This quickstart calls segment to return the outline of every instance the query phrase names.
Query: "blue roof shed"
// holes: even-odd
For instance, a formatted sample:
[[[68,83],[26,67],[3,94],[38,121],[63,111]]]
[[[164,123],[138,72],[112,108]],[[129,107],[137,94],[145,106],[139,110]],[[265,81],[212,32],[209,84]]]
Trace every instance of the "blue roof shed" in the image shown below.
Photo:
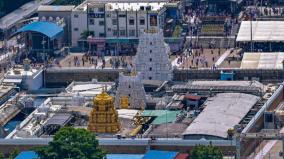
[[[159,151],[155,150],[151,150],[149,151],[144,155],[143,159],[174,159],[178,154],[178,152],[166,151]]]
[[[15,159],[38,159],[38,155],[33,151],[24,151],[20,153]]]
[[[142,154],[107,154],[106,159],[142,159],[144,155]]]
[[[38,22],[34,22],[27,25],[26,25],[18,30],[14,35],[16,35],[25,32],[37,32],[45,35],[51,39],[52,40],[58,38],[63,32],[63,28],[54,23],[50,22],[46,22],[40,21]]]

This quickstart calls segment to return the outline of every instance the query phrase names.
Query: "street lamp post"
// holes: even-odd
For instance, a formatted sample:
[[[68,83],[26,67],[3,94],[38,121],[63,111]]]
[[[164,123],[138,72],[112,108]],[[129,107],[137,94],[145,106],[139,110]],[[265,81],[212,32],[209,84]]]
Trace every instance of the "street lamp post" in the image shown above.
[[[253,33],[252,24],[253,26],[252,22],[252,18],[253,18],[252,14],[252,10],[250,7],[250,40],[251,48],[251,52],[253,52],[253,37],[252,39],[253,34],[252,31]]]
[[[46,41],[45,40],[44,35],[43,38],[42,42],[43,48],[43,54],[44,66],[46,66],[46,59],[45,46]]]

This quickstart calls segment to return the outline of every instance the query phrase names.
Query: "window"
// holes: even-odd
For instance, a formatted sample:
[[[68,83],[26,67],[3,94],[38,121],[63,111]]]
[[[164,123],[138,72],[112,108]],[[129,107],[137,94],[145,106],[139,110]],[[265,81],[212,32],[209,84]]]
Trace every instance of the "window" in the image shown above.
[[[89,19],[89,25],[94,25],[95,22],[94,19]]]
[[[150,66],[149,71],[152,71],[152,67],[151,68]]]
[[[150,45],[152,45],[152,42],[150,42]]]
[[[120,36],[125,36],[126,35],[126,31],[124,30],[120,30]]]
[[[144,19],[140,19],[140,25],[145,25],[145,19],[143,18]]]
[[[149,60],[151,63],[152,59],[152,58],[150,58]]]
[[[131,88],[130,84],[128,87],[129,88]]]
[[[92,37],[93,36],[95,35],[94,31],[90,31],[89,33]]]
[[[111,14],[107,14],[107,17],[111,17]]]
[[[152,53],[152,50],[150,50],[150,53]]]
[[[94,8],[89,8],[89,13],[94,13]]]
[[[78,28],[74,28],[74,31],[78,31],[79,29]]]
[[[110,32],[111,32],[112,29],[111,28],[107,28],[107,31]]]
[[[134,19],[130,19],[129,21],[129,25],[134,25],[135,21]]]
[[[104,21],[99,21],[99,25],[102,26],[104,25]]]
[[[113,36],[118,36],[118,31],[117,30],[113,30]]]
[[[129,97],[132,97],[130,96],[132,95],[128,94]]]
[[[149,77],[149,80],[152,80],[152,77]]]
[[[112,19],[112,25],[117,25],[117,19]]]
[[[157,15],[150,15],[150,26],[157,26]]]
[[[129,36],[135,36],[135,30],[129,30]]]
[[[105,34],[103,33],[99,33],[99,37],[105,37]]]
[[[78,14],[74,14],[74,18],[78,18],[80,16]]]
[[[98,8],[98,12],[104,12],[104,8],[102,7],[100,8]]]
[[[119,17],[126,17],[126,15],[124,14],[119,14]]]

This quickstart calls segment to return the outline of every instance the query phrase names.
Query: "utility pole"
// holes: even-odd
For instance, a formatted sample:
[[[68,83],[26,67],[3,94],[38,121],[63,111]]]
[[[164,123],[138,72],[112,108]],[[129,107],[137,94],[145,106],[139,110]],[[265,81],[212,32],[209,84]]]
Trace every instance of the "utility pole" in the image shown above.
[[[253,18],[252,14],[252,10],[250,7],[250,40],[251,48],[251,52],[253,52],[253,37],[252,39],[253,34],[252,31],[253,33],[252,24],[252,18]]]

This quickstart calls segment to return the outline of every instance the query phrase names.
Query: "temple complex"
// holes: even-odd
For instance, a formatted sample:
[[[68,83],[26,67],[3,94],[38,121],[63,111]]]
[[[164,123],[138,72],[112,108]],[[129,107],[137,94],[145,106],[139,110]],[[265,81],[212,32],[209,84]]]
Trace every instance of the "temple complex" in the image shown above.
[[[92,132],[99,133],[117,133],[120,129],[120,124],[118,120],[118,114],[114,106],[114,102],[113,97],[112,97],[105,92],[105,90],[100,94],[93,98],[93,109],[91,112],[89,119],[88,129]]]
[[[164,81],[173,79],[172,78],[172,68],[171,63],[169,58],[170,52],[170,47],[164,42],[164,38],[162,30],[148,30],[146,31],[140,35],[138,48],[137,49],[137,53],[135,57],[134,62],[135,68],[137,72],[141,72],[142,78],[142,79],[153,80],[159,80]]]
[[[127,75],[121,73],[119,76],[119,82],[118,86],[115,100],[115,104],[116,108],[120,108],[127,109],[125,108],[138,109],[145,108],[146,104],[146,95],[141,79],[141,74],[136,74],[134,73]]]

